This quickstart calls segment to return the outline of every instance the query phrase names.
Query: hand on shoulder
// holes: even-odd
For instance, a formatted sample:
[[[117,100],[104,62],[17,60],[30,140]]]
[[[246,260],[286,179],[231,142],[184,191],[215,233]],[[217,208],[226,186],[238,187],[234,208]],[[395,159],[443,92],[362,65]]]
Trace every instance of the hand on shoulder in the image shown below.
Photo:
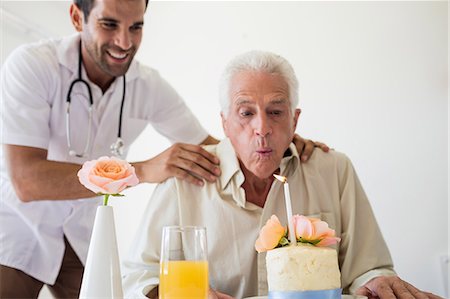
[[[325,144],[321,142],[315,142],[311,140],[302,138],[299,134],[295,134],[293,140],[293,142],[295,145],[301,161],[304,162],[308,161],[316,147],[320,148],[323,152],[329,152],[330,148]]]

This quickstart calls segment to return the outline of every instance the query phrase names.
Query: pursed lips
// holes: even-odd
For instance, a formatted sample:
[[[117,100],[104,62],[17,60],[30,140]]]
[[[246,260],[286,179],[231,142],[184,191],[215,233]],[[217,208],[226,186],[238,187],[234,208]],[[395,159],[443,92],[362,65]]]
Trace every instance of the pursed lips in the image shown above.
[[[257,149],[256,152],[258,155],[265,157],[267,157],[271,155],[273,151],[271,148],[260,148],[262,149]]]

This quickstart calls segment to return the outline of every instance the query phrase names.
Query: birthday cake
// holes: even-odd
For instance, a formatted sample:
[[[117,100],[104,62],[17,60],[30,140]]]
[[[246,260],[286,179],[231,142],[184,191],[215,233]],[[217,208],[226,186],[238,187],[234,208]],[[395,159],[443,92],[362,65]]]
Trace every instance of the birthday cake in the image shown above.
[[[280,223],[277,217],[273,215],[262,229],[254,247],[259,252],[267,251],[266,260],[268,286],[269,292],[268,297],[272,299],[341,299],[340,276],[336,250],[325,246],[337,243],[341,240],[335,237],[335,231],[328,228],[328,224],[318,219],[296,215],[292,218],[296,241],[293,245],[288,238],[288,232]]]

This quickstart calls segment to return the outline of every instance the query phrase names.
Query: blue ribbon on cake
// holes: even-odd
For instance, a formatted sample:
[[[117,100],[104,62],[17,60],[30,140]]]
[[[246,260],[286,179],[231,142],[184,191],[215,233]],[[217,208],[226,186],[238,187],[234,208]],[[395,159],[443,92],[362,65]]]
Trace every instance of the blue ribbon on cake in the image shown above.
[[[269,291],[268,296],[269,299],[341,299],[342,289],[338,288],[338,289],[325,290],[303,291]]]

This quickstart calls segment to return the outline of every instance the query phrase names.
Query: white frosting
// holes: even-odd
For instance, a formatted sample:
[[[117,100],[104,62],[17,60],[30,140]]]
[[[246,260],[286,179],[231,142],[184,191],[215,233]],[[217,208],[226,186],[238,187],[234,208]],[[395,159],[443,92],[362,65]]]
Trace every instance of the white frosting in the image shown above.
[[[335,249],[324,247],[317,247],[307,244],[299,244],[296,246],[290,246],[274,249],[267,252],[266,260],[267,268],[267,274],[269,291],[294,291],[317,290],[324,290],[340,288],[340,273],[337,260],[337,254]]]

